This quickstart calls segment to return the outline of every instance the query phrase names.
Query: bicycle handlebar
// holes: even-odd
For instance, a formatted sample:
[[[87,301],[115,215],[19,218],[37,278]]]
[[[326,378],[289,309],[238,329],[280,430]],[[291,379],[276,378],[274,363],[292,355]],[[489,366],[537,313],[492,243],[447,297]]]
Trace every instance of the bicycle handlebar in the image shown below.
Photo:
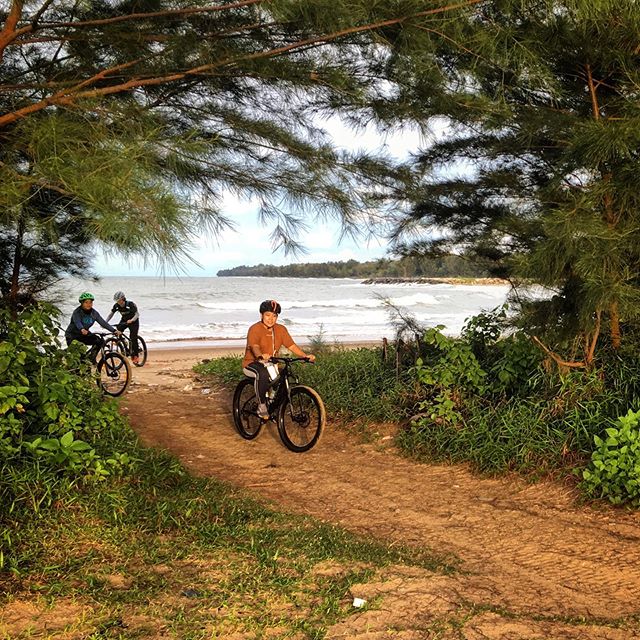
[[[280,362],[286,363],[299,362],[304,362],[311,363],[310,357],[297,357],[293,358],[289,357],[282,357],[272,356],[269,360],[269,362],[275,362],[273,363]]]

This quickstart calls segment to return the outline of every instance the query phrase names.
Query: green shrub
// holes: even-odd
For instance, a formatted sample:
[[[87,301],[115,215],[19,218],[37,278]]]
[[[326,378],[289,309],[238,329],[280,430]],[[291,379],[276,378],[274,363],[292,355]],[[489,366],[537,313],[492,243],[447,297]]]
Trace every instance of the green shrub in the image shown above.
[[[437,328],[426,331],[424,338],[427,348],[413,371],[418,382],[423,385],[425,398],[417,407],[417,414],[400,438],[401,447],[409,454],[425,459],[459,462],[469,461],[482,471],[494,473],[516,470],[527,473],[539,474],[562,468],[570,470],[591,454],[593,435],[600,433],[617,403],[617,391],[609,387],[622,382],[623,376],[613,376],[605,380],[601,372],[572,372],[562,376],[545,372],[541,366],[542,354],[521,331],[499,339],[489,313],[479,321],[471,323],[471,332],[465,328],[460,339],[443,336]]]
[[[74,344],[70,349],[61,349],[55,319],[55,308],[42,307],[23,312],[17,319],[12,319],[5,311],[0,311],[0,530],[10,522],[18,522],[23,518],[34,517],[70,488],[83,483],[101,481],[112,475],[118,476],[129,473],[137,462],[128,453],[136,440],[126,421],[118,412],[116,403],[104,399],[84,358],[84,347]],[[10,544],[6,537],[0,541],[0,557],[3,557],[3,545]]]
[[[608,499],[613,504],[629,503],[634,506],[640,506],[640,411],[636,412],[629,410],[625,416],[619,417],[615,425],[605,429],[604,437],[593,436],[596,447],[591,456],[591,466],[583,471],[583,487],[591,496]]]
[[[419,430],[431,423],[442,424],[456,424],[462,420],[461,408],[466,396],[475,394],[482,395],[485,390],[486,373],[480,365],[469,343],[445,336],[442,332],[443,326],[437,326],[426,331],[423,337],[424,342],[429,348],[426,358],[419,358],[413,371],[419,383],[427,388],[427,398],[419,403],[418,409],[425,415],[417,421]]]
[[[92,376],[91,370],[84,356],[85,346],[75,343],[68,349],[61,350],[52,307],[25,311],[15,322],[3,317],[0,350],[0,376],[3,384],[0,388],[0,452],[5,462],[36,458],[41,466],[51,466],[58,474],[67,470],[74,474],[82,467],[88,472],[104,476],[108,466],[117,466],[113,461],[109,464],[99,463],[100,456],[111,456],[114,435],[119,438],[126,421],[118,414],[116,403],[105,401]]]
[[[526,396],[535,391],[541,384],[541,369],[542,353],[534,344],[530,338],[521,332],[517,332],[498,341],[493,347],[495,354],[493,363],[488,369],[487,384],[492,394],[501,394],[511,396]]]

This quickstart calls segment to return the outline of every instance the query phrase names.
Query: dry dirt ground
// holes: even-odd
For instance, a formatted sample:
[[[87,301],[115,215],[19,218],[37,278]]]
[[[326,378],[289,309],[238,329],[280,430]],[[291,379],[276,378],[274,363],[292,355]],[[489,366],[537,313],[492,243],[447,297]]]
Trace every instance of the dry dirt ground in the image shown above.
[[[379,597],[380,606],[332,630],[329,637],[386,638],[391,628],[395,637],[413,638],[423,622],[472,601],[480,612],[465,623],[464,638],[640,638],[640,550],[640,514],[618,510],[577,505],[572,489],[548,482],[530,485],[516,479],[482,479],[460,466],[421,465],[398,456],[383,431],[375,442],[364,444],[329,426],[318,446],[306,454],[292,454],[279,441],[276,426],[269,424],[257,440],[245,441],[234,432],[228,394],[210,389],[190,371],[197,358],[187,352],[182,358],[157,354],[144,369],[138,369],[134,386],[123,404],[144,443],[170,450],[195,474],[216,477],[246,488],[288,510],[308,514],[371,537],[429,547],[438,554],[458,556],[461,572],[452,577],[437,576],[417,569],[397,570],[374,584],[361,585],[354,595],[367,599]]]
[[[193,474],[216,477],[242,487],[288,511],[304,513],[377,539],[427,547],[443,557],[451,554],[459,559],[459,571],[448,577],[417,568],[391,567],[379,573],[374,582],[354,586],[351,595],[377,603],[329,630],[327,639],[352,638],[360,640],[433,638],[502,639],[565,638],[591,640],[620,640],[640,637],[640,515],[634,512],[578,505],[573,489],[549,482],[531,485],[516,479],[484,479],[459,466],[422,465],[400,457],[382,428],[374,442],[364,443],[329,425],[316,449],[302,455],[289,452],[280,442],[275,425],[269,425],[255,442],[242,440],[233,429],[228,393],[211,389],[191,372],[191,366],[206,354],[196,352],[172,353],[158,352],[143,369],[137,369],[133,386],[121,403],[144,444],[171,450]],[[433,621],[455,618],[456,622],[440,629]]]

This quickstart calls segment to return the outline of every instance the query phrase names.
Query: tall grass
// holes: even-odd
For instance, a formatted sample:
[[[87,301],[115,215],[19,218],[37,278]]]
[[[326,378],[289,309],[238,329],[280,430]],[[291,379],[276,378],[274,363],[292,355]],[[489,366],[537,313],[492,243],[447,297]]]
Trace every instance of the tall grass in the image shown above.
[[[640,400],[640,373],[630,353],[601,349],[597,368],[589,371],[576,370],[564,373],[544,365],[543,355],[524,334],[517,332],[502,338],[485,315],[481,326],[489,331],[464,332],[459,340],[425,332],[427,346],[414,371],[424,385],[426,398],[419,407],[417,415],[400,437],[400,443],[406,453],[422,459],[471,462],[478,470],[494,473],[514,470],[533,475],[552,472],[570,473],[589,462],[596,436],[600,436],[631,408],[637,408]]]
[[[405,397],[411,385],[407,372],[398,373],[395,364],[395,354],[392,349],[383,359],[383,350],[379,348],[366,348],[350,349],[335,347],[319,351],[315,364],[296,364],[294,369],[301,382],[315,388],[321,396],[329,412],[335,417],[376,421],[398,420],[403,416],[404,407],[408,407]],[[222,357],[205,362],[194,367],[198,373],[210,376],[224,385],[231,386],[242,378],[241,357]]]

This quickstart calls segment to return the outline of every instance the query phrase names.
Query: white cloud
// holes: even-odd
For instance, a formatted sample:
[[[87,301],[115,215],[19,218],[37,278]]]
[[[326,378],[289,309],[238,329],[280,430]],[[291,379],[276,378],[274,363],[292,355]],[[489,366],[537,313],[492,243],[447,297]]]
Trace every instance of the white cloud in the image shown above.
[[[300,234],[300,240],[308,252],[297,257],[287,256],[281,251],[273,252],[269,236],[270,230],[261,225],[258,219],[259,204],[255,199],[240,199],[230,192],[224,191],[219,204],[222,213],[233,221],[235,230],[226,229],[217,237],[202,236],[195,240],[192,256],[202,267],[184,264],[187,274],[195,276],[214,276],[219,269],[242,265],[269,264],[282,265],[291,263],[337,261],[353,259],[360,261],[376,259],[386,255],[387,246],[383,240],[367,241],[341,236],[339,222],[330,220],[311,223],[308,232]],[[408,128],[384,134],[371,127],[356,132],[338,118],[330,118],[318,123],[343,148],[352,151],[384,151],[395,159],[403,160],[433,139],[443,135],[446,129],[446,122],[435,122],[427,137],[416,128]],[[98,253],[95,263],[96,272],[101,275],[157,275],[159,271],[154,264],[146,266],[139,260],[126,261]]]

